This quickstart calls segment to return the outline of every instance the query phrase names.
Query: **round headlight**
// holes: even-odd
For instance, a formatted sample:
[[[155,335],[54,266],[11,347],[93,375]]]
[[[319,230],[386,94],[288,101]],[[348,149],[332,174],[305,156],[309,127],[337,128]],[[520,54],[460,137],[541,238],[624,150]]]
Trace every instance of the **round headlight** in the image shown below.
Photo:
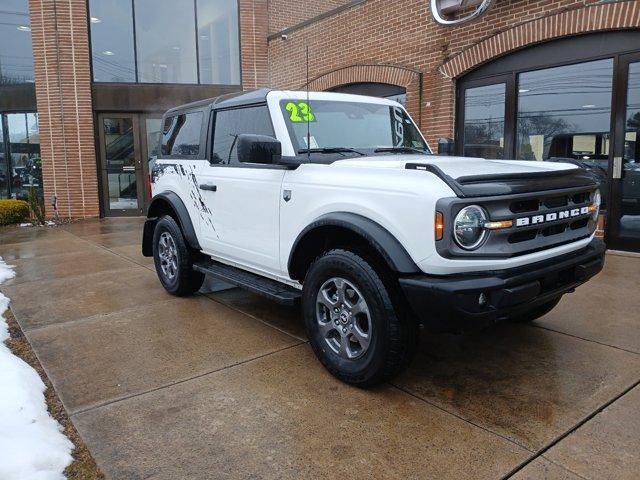
[[[464,208],[458,213],[454,221],[454,237],[458,245],[464,249],[471,250],[478,248],[486,236],[486,231],[484,227],[487,217],[485,211],[480,206],[472,205]]]

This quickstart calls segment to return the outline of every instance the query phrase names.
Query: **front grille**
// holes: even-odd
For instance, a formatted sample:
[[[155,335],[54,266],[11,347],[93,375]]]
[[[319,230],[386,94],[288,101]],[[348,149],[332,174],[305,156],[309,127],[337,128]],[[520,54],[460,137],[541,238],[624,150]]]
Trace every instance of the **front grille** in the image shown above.
[[[508,239],[509,243],[518,243],[534,239],[537,235],[537,231],[533,230],[528,231],[516,232],[509,235]]]
[[[565,232],[568,225],[563,223],[564,224],[559,224],[550,226],[543,229],[540,232],[541,235],[547,237],[554,235],[559,235]]]
[[[577,204],[588,203],[590,196],[590,192],[583,192],[573,195],[569,194],[554,196],[528,199],[515,201],[510,204],[510,211],[515,214],[524,213],[534,213],[542,209],[554,209],[568,206],[572,204]]]
[[[512,220],[513,224],[510,228],[489,231],[485,241],[482,246],[473,251],[464,251],[451,239],[439,243],[438,250],[448,256],[497,258],[518,256],[555,247],[589,237],[595,231],[596,222],[589,213],[585,213],[585,208],[590,206],[593,192],[597,188],[593,185],[557,191],[468,199],[454,199],[449,206],[451,223],[462,207],[472,204],[480,205],[487,211],[490,221]]]
[[[519,200],[511,203],[510,208],[511,213],[520,213],[533,212],[538,210],[540,203],[538,199],[531,199],[529,200]]]
[[[550,209],[555,208],[564,207],[569,204],[569,200],[568,196],[564,195],[562,196],[552,197],[544,199],[542,203],[545,207]]]
[[[498,198],[481,204],[487,209],[491,220],[513,220],[514,226],[508,229],[491,231],[485,245],[479,249],[478,253],[494,254],[504,250],[507,245],[510,256],[524,254],[534,251],[549,248],[581,239],[589,236],[595,228],[595,223],[588,212],[574,216],[570,213],[580,212],[591,204],[591,198],[594,188],[590,187],[577,191],[571,191],[561,194],[551,194],[527,195],[523,198],[509,200]],[[519,225],[518,218],[523,223],[530,222],[526,225]],[[570,216],[566,219],[567,211]]]
[[[514,215],[513,221],[516,226],[512,228],[507,238],[508,244],[516,244],[535,241],[539,237],[546,238],[545,243],[547,247],[577,239],[575,236],[576,232],[583,233],[585,237],[590,234],[588,230],[590,218],[590,214],[583,214],[577,217],[559,218],[547,222],[548,215],[555,213],[558,217],[560,212],[574,211],[589,206],[591,198],[591,190],[577,192],[571,192],[562,195],[542,196],[524,199],[509,203],[509,209]],[[542,216],[546,218],[543,223],[529,225],[524,227],[518,227],[516,222],[517,218],[528,218],[533,219]],[[496,214],[502,213],[493,208],[491,213]],[[527,206],[526,211],[522,206]]]

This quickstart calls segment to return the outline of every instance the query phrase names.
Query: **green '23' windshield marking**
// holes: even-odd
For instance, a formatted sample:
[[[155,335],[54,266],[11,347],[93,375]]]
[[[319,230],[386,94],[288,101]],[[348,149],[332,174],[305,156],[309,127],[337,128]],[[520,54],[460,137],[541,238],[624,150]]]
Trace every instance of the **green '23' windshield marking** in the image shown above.
[[[290,121],[294,123],[311,122],[315,122],[315,115],[312,113],[311,108],[308,103],[300,101],[296,103],[291,101],[286,104],[285,109],[290,113],[289,117]]]

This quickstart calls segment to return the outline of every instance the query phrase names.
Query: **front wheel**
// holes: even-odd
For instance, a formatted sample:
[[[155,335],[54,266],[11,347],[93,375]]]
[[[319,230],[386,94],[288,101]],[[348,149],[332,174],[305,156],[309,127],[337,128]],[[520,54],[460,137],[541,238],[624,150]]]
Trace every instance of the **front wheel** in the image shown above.
[[[304,281],[303,307],[306,330],[312,347],[316,355],[328,371],[341,380],[360,387],[368,387],[389,380],[409,363],[417,337],[417,330],[412,320],[400,318],[394,308],[389,291],[378,272],[363,258],[351,252],[337,249],[324,254],[312,265]]]
[[[203,283],[205,275],[193,269],[193,255],[187,245],[181,230],[175,220],[169,216],[163,216],[156,225],[153,240],[153,256],[157,274],[164,288],[170,293],[177,296],[184,296],[192,294],[199,290]]]

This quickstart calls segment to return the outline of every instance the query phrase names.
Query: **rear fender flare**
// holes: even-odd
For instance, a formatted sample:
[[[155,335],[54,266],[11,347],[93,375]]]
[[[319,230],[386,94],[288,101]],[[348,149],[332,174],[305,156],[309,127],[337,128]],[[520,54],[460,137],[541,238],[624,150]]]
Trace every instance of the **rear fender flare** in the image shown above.
[[[169,215],[173,217],[179,225],[187,243],[192,249],[200,251],[201,249],[190,215],[186,207],[178,195],[173,192],[164,192],[155,196],[150,204],[143,232],[142,252],[144,256],[152,256],[152,243],[155,226],[159,218],[163,215]]]

